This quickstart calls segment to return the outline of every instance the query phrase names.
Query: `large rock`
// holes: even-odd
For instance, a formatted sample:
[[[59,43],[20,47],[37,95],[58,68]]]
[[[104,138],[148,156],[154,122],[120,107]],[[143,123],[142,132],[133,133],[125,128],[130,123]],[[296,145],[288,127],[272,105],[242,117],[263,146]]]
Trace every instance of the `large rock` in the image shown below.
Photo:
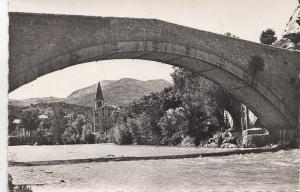
[[[221,145],[221,148],[237,148],[239,147],[235,144],[229,143],[225,143]]]
[[[219,145],[213,142],[214,143],[210,143],[205,146],[205,147],[212,148],[218,148],[219,146]]]
[[[287,38],[283,38],[273,44],[272,46],[279,48],[289,49],[293,49],[295,48],[295,44],[289,39]]]
[[[187,136],[185,137],[184,137],[181,143],[181,146],[195,146],[195,138],[192,138]]]
[[[286,25],[283,35],[294,33],[299,33],[300,31],[300,0],[299,3],[297,7],[294,11],[287,24]]]
[[[270,135],[268,130],[261,128],[251,128],[253,129],[244,130],[242,136],[243,134],[243,140],[242,145],[247,148],[258,147],[262,147],[267,145],[270,144]]]

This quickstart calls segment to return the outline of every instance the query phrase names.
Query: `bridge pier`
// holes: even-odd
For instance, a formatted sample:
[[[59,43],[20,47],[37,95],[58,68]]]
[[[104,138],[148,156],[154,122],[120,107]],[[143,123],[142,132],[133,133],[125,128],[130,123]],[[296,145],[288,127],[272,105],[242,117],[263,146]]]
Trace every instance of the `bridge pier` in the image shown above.
[[[298,130],[292,129],[276,129],[272,130],[268,130],[270,131],[271,139],[271,143],[272,143],[284,146],[298,146],[299,148],[299,134]]]
[[[279,131],[279,142],[277,143],[284,145],[293,145],[293,146],[297,144],[298,135],[297,130],[291,129],[284,129]]]
[[[298,113],[298,121],[297,134],[296,143],[299,149],[300,147],[300,68],[298,64],[297,69],[297,74],[298,76],[297,81],[298,79],[297,84],[297,94],[296,98],[297,97]]]
[[[300,147],[300,87],[299,85],[298,92],[298,96],[297,94],[298,100],[298,122],[297,133],[297,137],[296,142],[299,149]],[[300,82],[300,72],[298,73],[299,81]],[[300,83],[298,84],[300,85]]]

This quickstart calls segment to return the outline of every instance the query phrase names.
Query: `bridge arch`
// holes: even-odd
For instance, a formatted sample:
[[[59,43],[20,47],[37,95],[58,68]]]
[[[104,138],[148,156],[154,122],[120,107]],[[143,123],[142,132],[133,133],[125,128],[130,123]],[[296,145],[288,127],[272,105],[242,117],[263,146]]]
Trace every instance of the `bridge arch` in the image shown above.
[[[219,35],[157,20],[147,19],[111,18],[80,16],[54,15],[21,13],[10,13],[10,28],[9,85],[10,91],[39,77],[48,73],[81,63],[101,60],[116,59],[140,59],[160,62],[189,69],[212,81],[221,86],[238,98],[251,109],[268,129],[297,129],[297,109],[294,85],[290,83],[289,78],[294,78],[296,74],[297,63],[300,59],[299,53],[270,47],[237,39]],[[258,75],[252,83],[252,78],[248,71],[248,63],[253,55],[257,55],[264,59],[266,69]]]

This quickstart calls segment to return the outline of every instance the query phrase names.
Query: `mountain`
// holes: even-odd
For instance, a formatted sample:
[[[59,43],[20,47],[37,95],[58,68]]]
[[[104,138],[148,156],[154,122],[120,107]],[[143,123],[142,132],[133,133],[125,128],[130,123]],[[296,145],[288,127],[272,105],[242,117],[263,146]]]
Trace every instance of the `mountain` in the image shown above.
[[[161,79],[144,81],[133,79],[128,78],[124,78],[116,81],[101,81],[102,92],[103,92],[105,103],[109,105],[125,105],[132,101],[150,93],[160,91],[167,87],[172,85],[171,83],[165,80]],[[95,84],[78,90],[69,95],[65,100],[66,103],[70,103],[80,105],[93,107],[95,94],[97,88],[97,84]]]
[[[50,97],[33,98],[30,98],[21,100],[17,100],[9,99],[9,105],[24,107],[31,105],[31,104],[46,103],[60,102],[64,101],[64,98],[52,97],[52,96]]]
[[[128,78],[124,78],[119,80],[107,80],[101,81],[101,85],[106,105],[125,105],[132,101],[150,93],[160,91],[167,87],[173,85],[167,81],[162,79],[143,81],[135,79]],[[30,106],[31,104],[46,103],[51,103],[62,102],[84,106],[93,107],[95,94],[97,88],[97,84],[93,84],[93,85],[86,87],[80,89],[75,91],[66,98],[49,97],[35,98],[31,98],[20,100],[9,100],[9,105],[23,107]]]

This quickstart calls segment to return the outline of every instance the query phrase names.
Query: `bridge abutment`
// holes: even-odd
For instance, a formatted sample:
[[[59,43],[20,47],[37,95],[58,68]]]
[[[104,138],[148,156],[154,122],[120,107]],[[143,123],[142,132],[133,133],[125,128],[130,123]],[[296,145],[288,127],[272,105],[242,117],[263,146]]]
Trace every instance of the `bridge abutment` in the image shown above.
[[[297,92],[297,97],[298,113],[298,122],[297,133],[297,137],[296,142],[299,149],[300,147],[300,68],[298,65],[297,67],[297,73],[298,77],[297,88],[298,89]]]

